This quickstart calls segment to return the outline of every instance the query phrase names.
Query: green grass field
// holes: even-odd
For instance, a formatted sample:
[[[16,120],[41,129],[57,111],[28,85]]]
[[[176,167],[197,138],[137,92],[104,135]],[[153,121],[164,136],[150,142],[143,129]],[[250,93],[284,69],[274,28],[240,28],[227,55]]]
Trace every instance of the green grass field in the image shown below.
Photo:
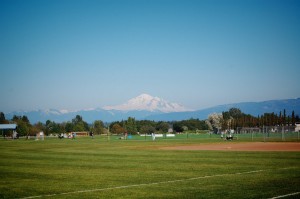
[[[7,198],[270,198],[287,195],[285,198],[300,198],[300,152],[247,152],[225,151],[180,151],[162,150],[160,147],[182,145],[192,145],[211,142],[223,142],[217,138],[171,139],[158,139],[154,142],[149,139],[118,140],[114,136],[108,140],[105,136],[98,137],[94,139],[88,138],[64,139],[50,138],[43,141],[25,140],[0,140],[0,178],[0,198]],[[234,142],[241,142],[239,139]]]

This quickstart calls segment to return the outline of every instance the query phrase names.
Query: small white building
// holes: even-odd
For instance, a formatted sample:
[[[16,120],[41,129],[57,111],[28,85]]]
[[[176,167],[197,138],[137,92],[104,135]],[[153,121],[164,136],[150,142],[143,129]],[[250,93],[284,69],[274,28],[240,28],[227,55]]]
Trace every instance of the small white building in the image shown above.
[[[300,122],[296,122],[295,125],[295,132],[300,132]]]
[[[12,138],[14,139],[17,138],[17,134],[16,130],[17,126],[16,124],[0,124],[0,131],[1,129],[0,133],[2,130],[2,136],[6,136],[4,132],[4,130],[13,130]]]

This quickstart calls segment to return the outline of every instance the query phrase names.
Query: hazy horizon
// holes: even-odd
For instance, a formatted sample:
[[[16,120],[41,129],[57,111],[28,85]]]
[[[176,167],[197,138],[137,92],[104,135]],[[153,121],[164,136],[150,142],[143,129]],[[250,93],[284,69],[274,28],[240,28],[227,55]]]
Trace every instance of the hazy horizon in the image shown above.
[[[293,0],[255,0],[251,1],[221,0],[210,1],[206,0],[155,0],[151,1],[141,0],[45,0],[41,1],[31,0],[0,0],[0,71],[2,83],[0,90],[0,111],[9,112],[20,110],[54,109],[77,110],[122,104],[132,98],[144,93],[159,97],[170,102],[175,102],[196,110],[223,104],[246,102],[256,102],[281,99],[294,99],[300,97],[300,64],[300,2]]]
[[[60,113],[69,113],[81,111],[90,111],[97,110],[99,109],[108,111],[111,110],[130,111],[137,110],[141,110],[150,111],[146,109],[140,109],[140,107],[137,107],[137,109],[132,108],[134,107],[129,107],[129,109],[119,108],[126,105],[127,105],[128,102],[133,99],[140,96],[141,95],[139,95],[125,101],[119,104],[110,105],[99,107],[94,107],[78,109],[59,109],[51,107],[50,108],[40,109],[33,109],[27,110],[21,109],[8,112],[3,112],[6,114],[16,112],[22,112],[41,111],[60,111]],[[236,104],[249,103],[259,103],[263,102],[274,101],[300,99],[300,97],[295,97],[297,98],[274,99],[258,101],[246,101],[218,104],[214,105],[197,109],[191,109],[183,104],[178,104],[183,106],[187,110],[177,111],[180,112],[187,112],[192,111],[190,112],[203,110],[220,106]],[[166,99],[159,98],[159,96],[153,96],[151,97],[158,98],[169,103],[177,103]],[[142,93],[145,94],[147,93]]]

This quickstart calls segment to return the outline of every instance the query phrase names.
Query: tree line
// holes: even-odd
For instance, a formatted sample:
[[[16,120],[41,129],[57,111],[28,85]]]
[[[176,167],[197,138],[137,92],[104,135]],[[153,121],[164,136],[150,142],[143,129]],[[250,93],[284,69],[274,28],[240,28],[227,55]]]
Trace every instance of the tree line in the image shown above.
[[[262,115],[258,115],[257,117],[241,112],[241,110],[237,108],[232,108],[227,111],[220,113],[216,113],[210,114],[208,118],[207,123],[209,125],[209,129],[216,131],[219,130],[232,129],[236,130],[239,127],[246,127],[248,128],[257,127],[259,128],[265,126],[295,126],[296,122],[300,122],[299,114],[297,116],[293,110],[291,115],[286,115],[286,110],[280,111],[279,114],[271,113],[265,113]]]
[[[4,113],[0,112],[0,124],[6,124],[13,123],[17,124],[17,131],[20,136],[36,135],[38,133],[42,131],[47,135],[55,134],[59,134],[71,132],[93,131],[95,133],[99,134],[103,133],[104,125],[102,121],[98,120],[94,121],[95,122],[91,125],[90,125],[86,122],[83,119],[80,115],[78,115],[73,119],[72,120],[67,122],[57,123],[53,121],[47,120],[45,123],[39,122],[35,124],[31,124],[27,116],[18,116],[14,115],[11,121],[7,120],[5,117]]]
[[[57,123],[53,121],[47,120],[45,123],[39,122],[35,124],[31,124],[27,116],[13,116],[11,121],[5,119],[5,115],[1,111],[0,116],[0,124],[11,123],[17,123],[17,131],[20,136],[35,135],[42,131],[47,135],[55,134],[59,134],[71,132],[80,132],[84,131],[88,132],[92,132],[96,135],[109,133],[116,134],[122,134],[126,133],[134,135],[139,133],[142,134],[150,134],[154,132],[165,133],[170,131],[175,132],[182,132],[186,130],[208,130],[208,126],[205,121],[206,120],[192,119],[177,121],[167,122],[163,121],[137,120],[131,116],[126,120],[112,122],[108,124],[100,120],[96,120],[91,125],[84,121],[82,117],[78,115],[72,120],[67,122]]]
[[[159,122],[148,120],[135,120],[135,118],[130,117],[126,120],[113,122],[109,125],[111,133],[117,134],[128,133],[135,134],[139,133],[144,134],[150,134],[154,132],[164,133],[171,132],[182,132],[186,130],[208,130],[208,126],[205,121],[205,120],[194,119],[192,118],[187,120],[177,121],[166,122],[164,121],[157,121]]]
[[[59,134],[71,132],[80,132],[84,131],[88,132],[92,132],[96,135],[111,133],[114,134],[122,134],[126,133],[134,135],[138,133],[145,134],[150,134],[154,132],[166,133],[171,131],[176,132],[204,130],[212,130],[216,132],[219,130],[233,129],[235,130],[239,127],[251,127],[274,126],[295,126],[296,122],[300,122],[299,116],[293,110],[291,115],[286,115],[286,111],[284,110],[278,114],[272,113],[266,113],[257,117],[243,113],[239,108],[232,108],[227,111],[220,113],[211,113],[206,120],[193,119],[193,118],[187,120],[164,122],[166,121],[137,120],[131,116],[126,120],[112,122],[108,124],[100,120],[96,120],[92,124],[88,124],[80,115],[78,115],[70,121],[59,123],[48,120],[45,123],[39,122],[35,124],[31,124],[27,116],[16,116],[15,114],[11,120],[7,120],[4,113],[0,111],[0,124],[4,124],[13,123],[17,124],[17,131],[20,136],[35,135],[42,131],[47,135],[55,134]]]

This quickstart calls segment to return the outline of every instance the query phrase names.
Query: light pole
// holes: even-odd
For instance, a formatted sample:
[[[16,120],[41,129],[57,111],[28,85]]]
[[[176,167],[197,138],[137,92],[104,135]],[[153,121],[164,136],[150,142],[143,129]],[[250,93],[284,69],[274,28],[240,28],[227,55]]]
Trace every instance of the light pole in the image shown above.
[[[110,139],[109,124],[108,123],[108,126],[107,137],[107,141],[111,140]]]

